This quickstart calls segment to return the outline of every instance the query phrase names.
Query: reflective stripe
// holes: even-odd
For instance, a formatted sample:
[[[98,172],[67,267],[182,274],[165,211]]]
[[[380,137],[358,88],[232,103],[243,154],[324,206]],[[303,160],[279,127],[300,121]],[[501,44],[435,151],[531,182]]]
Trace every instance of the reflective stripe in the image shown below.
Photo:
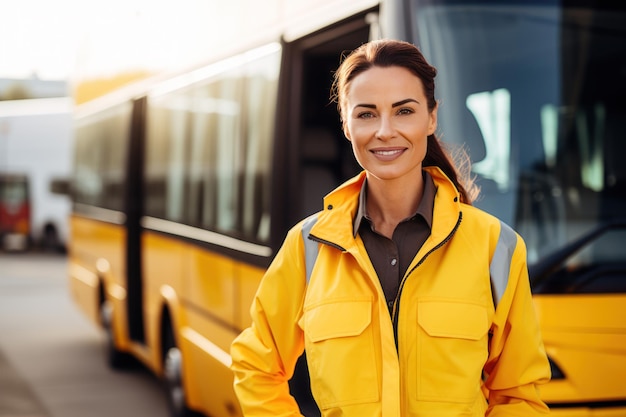
[[[492,290],[492,294],[494,303],[495,308],[501,299],[507,287],[513,255],[517,242],[517,236],[513,229],[504,223],[500,222],[501,226],[499,238],[496,247],[490,266],[490,270]]]
[[[312,228],[317,221],[317,214],[315,214],[306,219],[303,224],[302,231],[301,231],[304,244],[305,248],[305,257],[306,279],[306,283],[308,284],[311,276],[312,270],[316,261],[318,255],[319,247],[319,243],[309,238],[309,234]]]
[[[503,222],[500,222],[501,226],[500,233],[494,254],[489,268],[491,277],[492,292],[494,307],[497,307],[507,287],[513,255],[517,242],[517,235],[513,229]],[[306,283],[309,283],[313,268],[317,258],[319,250],[319,242],[309,238],[310,231],[317,221],[317,215],[313,215],[304,221],[301,232],[305,248],[305,257]]]

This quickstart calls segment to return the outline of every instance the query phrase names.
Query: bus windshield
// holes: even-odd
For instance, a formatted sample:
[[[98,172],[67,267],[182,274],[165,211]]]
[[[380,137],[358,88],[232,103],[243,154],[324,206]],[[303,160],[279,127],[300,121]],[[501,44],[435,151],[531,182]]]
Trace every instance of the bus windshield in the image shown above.
[[[626,165],[622,160],[626,150],[626,66],[626,14],[621,10],[600,9],[590,1],[563,2],[429,1],[414,0],[412,13],[415,42],[438,70],[436,95],[439,102],[439,134],[443,141],[467,149],[472,163],[472,172],[482,192],[475,205],[495,215],[514,227],[525,238],[530,263],[536,262],[544,256],[605,223],[620,220],[626,211]],[[620,241],[625,237],[622,231],[597,250],[619,259]]]

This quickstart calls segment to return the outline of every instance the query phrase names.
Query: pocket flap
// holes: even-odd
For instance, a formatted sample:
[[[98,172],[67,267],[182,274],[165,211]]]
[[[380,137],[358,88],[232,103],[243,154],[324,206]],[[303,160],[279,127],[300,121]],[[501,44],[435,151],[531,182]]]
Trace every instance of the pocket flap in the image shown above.
[[[356,336],[362,333],[369,325],[371,321],[371,300],[357,301],[352,300],[350,301],[332,302],[318,305],[305,312],[304,319],[305,326],[304,331],[313,342],[334,338]]]
[[[418,307],[417,319],[420,326],[428,335],[435,337],[444,337],[459,338],[473,340],[478,340],[487,334],[489,328],[487,310],[484,306],[468,303],[453,301],[438,301],[425,300],[419,302]]]

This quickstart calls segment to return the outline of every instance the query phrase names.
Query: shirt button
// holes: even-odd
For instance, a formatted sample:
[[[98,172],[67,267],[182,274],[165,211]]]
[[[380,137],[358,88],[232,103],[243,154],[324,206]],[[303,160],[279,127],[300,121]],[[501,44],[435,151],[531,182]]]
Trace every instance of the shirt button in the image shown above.
[[[391,265],[394,266],[397,264],[397,259],[395,258],[394,257],[391,261]]]

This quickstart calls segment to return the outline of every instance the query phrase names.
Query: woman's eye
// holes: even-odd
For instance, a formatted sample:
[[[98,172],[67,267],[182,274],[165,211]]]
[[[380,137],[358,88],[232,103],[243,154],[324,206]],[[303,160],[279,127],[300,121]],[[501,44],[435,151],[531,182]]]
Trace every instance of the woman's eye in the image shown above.
[[[409,108],[403,108],[398,111],[398,114],[402,115],[406,115],[414,113],[413,109]]]
[[[373,114],[370,112],[360,112],[357,117],[361,119],[368,119],[373,117]]]

